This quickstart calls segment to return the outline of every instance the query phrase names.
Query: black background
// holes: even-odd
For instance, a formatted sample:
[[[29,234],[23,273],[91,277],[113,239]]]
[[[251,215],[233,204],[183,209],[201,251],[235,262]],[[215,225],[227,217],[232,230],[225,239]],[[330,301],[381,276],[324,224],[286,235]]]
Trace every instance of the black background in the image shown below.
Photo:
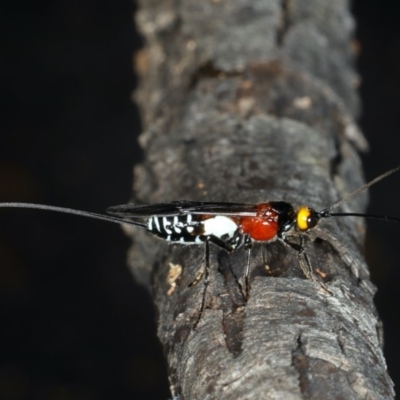
[[[103,212],[107,206],[125,203],[131,195],[132,167],[142,157],[134,135],[140,131],[137,111],[129,98],[136,84],[132,66],[132,55],[141,45],[132,21],[134,6],[130,1],[108,2],[104,0],[15,2],[10,0],[0,2],[0,30],[1,52],[0,64],[1,102],[0,131],[0,201],[26,201]],[[149,295],[134,282],[124,263],[129,242],[118,226],[82,218],[35,211],[0,209],[0,399],[79,399],[167,399],[169,395],[161,350],[155,335],[154,315]],[[400,163],[400,2],[393,0],[357,0],[352,5],[358,24],[357,35],[361,50],[358,67],[362,78],[361,93],[364,111],[361,124],[371,146],[371,152],[364,157],[366,175],[368,180]],[[367,248],[373,279],[379,289],[376,300],[385,328],[385,352],[392,379],[400,384],[400,310],[400,267],[400,225],[374,222],[370,224]],[[371,212],[400,216],[400,176],[394,176],[371,189]]]

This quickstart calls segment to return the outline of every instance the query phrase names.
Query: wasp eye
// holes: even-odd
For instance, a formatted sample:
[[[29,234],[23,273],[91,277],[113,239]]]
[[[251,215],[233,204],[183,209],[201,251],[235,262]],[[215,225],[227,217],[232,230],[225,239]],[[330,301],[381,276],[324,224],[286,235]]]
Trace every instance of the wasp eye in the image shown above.
[[[308,231],[308,230],[313,228],[317,225],[318,221],[319,220],[318,215],[314,210],[310,208],[305,206],[301,206],[298,211],[297,214],[296,218],[296,222],[298,230],[303,231]]]

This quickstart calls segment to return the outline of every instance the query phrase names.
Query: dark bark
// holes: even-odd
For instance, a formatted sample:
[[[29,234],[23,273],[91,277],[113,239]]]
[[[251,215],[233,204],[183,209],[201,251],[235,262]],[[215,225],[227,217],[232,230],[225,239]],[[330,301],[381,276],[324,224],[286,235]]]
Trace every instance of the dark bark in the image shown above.
[[[211,1],[185,0],[178,1],[142,0],[136,20],[147,43],[136,62],[143,81],[136,96],[143,114],[144,130],[140,140],[146,154],[145,161],[135,169],[135,201],[153,202],[183,199],[256,203],[271,200],[283,200],[298,206],[305,203],[320,211],[363,183],[358,151],[366,148],[366,144],[354,121],[358,111],[357,83],[350,43],[354,26],[345,1],[324,1],[219,0]],[[138,280],[152,287],[158,312],[158,331],[168,362],[172,392],[182,399],[389,399],[395,396],[382,354],[381,327],[372,299],[375,291],[362,255],[364,223],[353,218],[324,220],[307,238],[306,249],[317,277],[325,282],[332,294],[325,293],[318,284],[303,277],[294,250],[277,241],[267,245],[267,266],[263,262],[261,245],[256,245],[252,255],[249,302],[244,303],[231,269],[242,278],[247,254],[239,250],[229,255],[211,245],[211,273],[204,314],[196,330],[192,329],[199,312],[203,291],[202,283],[191,286],[203,264],[204,249],[200,246],[170,246],[136,229],[130,259],[133,271]],[[347,210],[362,211],[367,203],[365,193],[342,207]],[[177,264],[184,268],[173,284],[168,276]]]

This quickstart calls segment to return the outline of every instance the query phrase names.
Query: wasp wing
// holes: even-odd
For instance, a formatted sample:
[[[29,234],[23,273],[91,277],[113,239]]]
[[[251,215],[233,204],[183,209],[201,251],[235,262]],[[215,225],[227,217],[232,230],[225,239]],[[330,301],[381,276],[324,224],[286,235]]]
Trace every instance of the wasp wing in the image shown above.
[[[172,202],[145,204],[129,204],[111,207],[107,208],[107,213],[120,216],[132,218],[143,218],[151,216],[168,216],[188,214],[203,215],[245,216],[255,216],[257,212],[255,205],[239,203],[219,202],[207,202],[185,201],[174,201]]]
[[[167,216],[172,215],[179,215],[181,209],[188,205],[185,203],[192,203],[194,202],[177,201],[175,202],[156,203],[150,204],[130,204],[115,206],[107,208],[107,213],[114,215],[137,218],[142,218],[157,215]]]
[[[185,208],[181,210],[181,214],[206,215],[212,215],[229,216],[233,217],[238,216],[257,216],[257,210],[254,204],[239,203],[219,202],[203,202],[196,206]]]
[[[200,207],[202,203],[198,202],[188,201],[175,201],[171,202],[158,203],[144,204],[129,204],[110,207],[107,209],[107,213],[114,215],[136,218],[142,218],[152,216],[168,216],[179,215],[183,213],[183,210],[193,208]]]

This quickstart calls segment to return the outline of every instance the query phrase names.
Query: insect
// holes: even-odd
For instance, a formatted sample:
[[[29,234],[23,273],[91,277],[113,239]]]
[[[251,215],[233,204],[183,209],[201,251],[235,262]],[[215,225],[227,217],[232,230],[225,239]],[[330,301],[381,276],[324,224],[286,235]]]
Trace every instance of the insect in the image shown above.
[[[111,207],[107,209],[107,215],[66,208],[37,204],[12,202],[0,203],[0,207],[39,209],[83,216],[120,224],[128,224],[140,227],[152,234],[168,242],[188,245],[205,244],[204,289],[202,303],[199,315],[195,325],[199,322],[205,306],[205,297],[209,274],[210,265],[209,258],[209,249],[210,243],[229,252],[242,248],[248,251],[247,263],[245,273],[245,301],[249,295],[249,270],[252,244],[256,242],[267,243],[278,239],[296,251],[301,269],[306,277],[319,283],[326,292],[330,293],[323,283],[315,278],[310,261],[303,247],[303,241],[304,235],[299,235],[300,239],[298,243],[291,240],[290,235],[295,232],[306,233],[317,226],[321,219],[335,217],[351,216],[389,220],[400,222],[400,218],[378,215],[358,213],[332,213],[332,211],[373,185],[394,173],[400,170],[400,165],[375,178],[332,205],[319,211],[304,205],[295,210],[291,204],[281,201],[274,201],[257,204],[253,204],[222,202],[177,201],[151,204],[129,204]]]

